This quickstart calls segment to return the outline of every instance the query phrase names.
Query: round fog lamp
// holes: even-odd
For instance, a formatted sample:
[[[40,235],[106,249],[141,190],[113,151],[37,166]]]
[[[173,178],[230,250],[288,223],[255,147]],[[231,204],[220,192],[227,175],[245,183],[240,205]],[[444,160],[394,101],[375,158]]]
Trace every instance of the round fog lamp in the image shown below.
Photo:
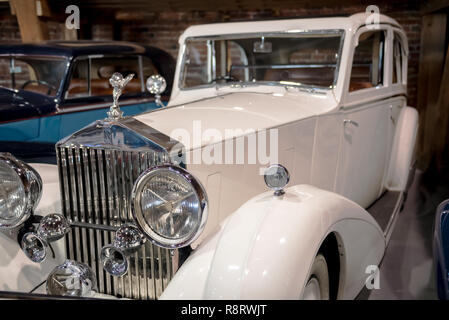
[[[143,172],[135,182],[132,193],[131,209],[137,225],[146,236],[155,244],[167,248],[175,248],[187,246],[195,240],[201,234],[207,219],[207,198],[205,190],[199,181],[184,169],[173,165],[161,165],[149,169]]]
[[[85,264],[70,260],[66,260],[63,264],[56,267],[49,275],[47,279],[47,293],[51,295],[79,297],[90,297],[94,295],[97,290],[95,273]]]

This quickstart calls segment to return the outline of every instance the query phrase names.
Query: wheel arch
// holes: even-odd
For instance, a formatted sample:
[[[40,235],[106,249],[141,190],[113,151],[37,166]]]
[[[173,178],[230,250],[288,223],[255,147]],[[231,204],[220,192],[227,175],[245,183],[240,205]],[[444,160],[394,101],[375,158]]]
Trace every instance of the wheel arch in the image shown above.
[[[301,298],[314,258],[320,250],[325,251],[332,267],[332,298],[353,299],[363,286],[365,279],[365,266],[379,263],[384,251],[385,242],[380,228],[371,216],[362,208],[350,200],[331,192],[307,185],[297,185],[287,189],[284,198],[273,197],[272,193],[264,193],[248,201],[227,219],[209,240],[205,240],[183,265],[163,293],[162,298],[218,299],[296,299]]]

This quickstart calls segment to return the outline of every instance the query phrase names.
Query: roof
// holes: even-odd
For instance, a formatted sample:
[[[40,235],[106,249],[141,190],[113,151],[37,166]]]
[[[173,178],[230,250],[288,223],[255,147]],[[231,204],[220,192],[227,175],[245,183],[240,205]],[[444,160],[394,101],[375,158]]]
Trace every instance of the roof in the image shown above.
[[[284,19],[257,21],[216,23],[192,26],[186,29],[179,40],[182,44],[187,37],[209,36],[231,34],[253,33],[272,32],[293,32],[303,30],[340,30],[355,31],[360,27],[365,25],[370,17],[367,13],[359,13],[349,16],[325,17],[312,18],[290,19]],[[379,23],[385,23],[400,27],[399,23],[395,20],[385,15],[379,14]]]
[[[127,42],[113,41],[50,41],[42,43],[28,43],[6,44],[0,44],[0,54],[28,54],[53,55],[71,57],[98,54],[134,54],[141,53],[145,54],[155,48],[134,43]]]

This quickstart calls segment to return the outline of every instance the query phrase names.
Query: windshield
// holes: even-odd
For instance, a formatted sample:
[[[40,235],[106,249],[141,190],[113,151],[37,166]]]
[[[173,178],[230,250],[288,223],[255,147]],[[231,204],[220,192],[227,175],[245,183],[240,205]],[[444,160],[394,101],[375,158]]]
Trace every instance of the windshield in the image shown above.
[[[63,58],[49,57],[32,57],[28,56],[12,57],[0,57],[0,86],[11,89],[32,91],[49,96],[56,96],[57,93],[64,76],[67,65],[67,60]]]
[[[307,86],[326,88],[332,88],[336,82],[336,74],[338,69],[340,48],[342,44],[343,30],[333,32],[313,32],[273,34],[259,34],[252,36],[243,36],[235,35],[223,37],[208,37],[190,38],[186,40],[183,64],[180,81],[180,88],[189,88],[239,82],[246,83],[258,83]]]

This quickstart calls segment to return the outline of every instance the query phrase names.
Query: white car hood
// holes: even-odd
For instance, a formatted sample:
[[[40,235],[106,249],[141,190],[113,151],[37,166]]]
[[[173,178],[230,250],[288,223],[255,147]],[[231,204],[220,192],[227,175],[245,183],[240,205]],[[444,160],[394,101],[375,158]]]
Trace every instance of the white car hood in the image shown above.
[[[214,97],[170,107],[139,115],[136,119],[176,140],[181,141],[188,150],[193,149],[216,142],[210,137],[210,133],[221,133],[217,136],[229,138],[239,136],[239,134],[233,134],[229,137],[229,130],[236,132],[240,131],[244,132],[252,129],[256,131],[272,128],[291,122],[311,117],[331,110],[337,105],[331,94],[289,93],[257,93],[239,92],[237,93],[227,93]],[[190,141],[179,140],[180,133],[190,135]],[[202,137],[198,139],[193,138],[197,135],[199,129]],[[209,134],[204,134],[207,129]]]

